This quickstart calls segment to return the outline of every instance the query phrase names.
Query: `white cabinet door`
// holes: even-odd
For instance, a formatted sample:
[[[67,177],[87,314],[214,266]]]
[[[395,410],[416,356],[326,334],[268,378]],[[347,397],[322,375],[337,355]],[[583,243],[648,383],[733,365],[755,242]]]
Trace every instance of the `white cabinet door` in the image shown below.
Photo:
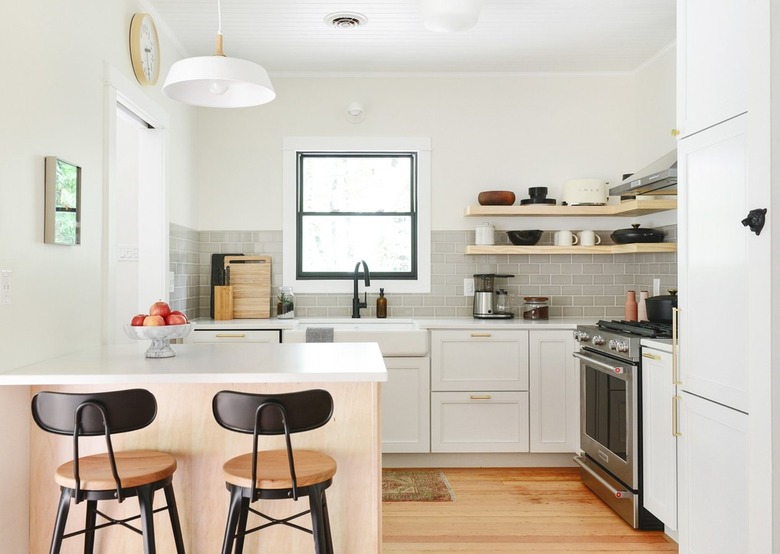
[[[679,524],[679,551],[688,554],[724,554],[745,553],[749,552],[748,519],[748,415],[683,392],[680,405],[681,433],[679,440],[680,469]]]
[[[579,378],[578,365],[572,354],[574,350],[574,340],[571,330],[556,330],[540,331],[532,330],[529,336],[530,452],[577,452],[579,448]]]
[[[382,384],[382,437],[383,453],[430,453],[430,367],[429,357],[414,357],[412,358],[384,358],[388,374],[388,380]]]
[[[523,391],[528,390],[528,332],[520,330],[444,330],[440,331],[434,330],[431,334],[431,389],[435,391],[498,391],[502,390]]]
[[[747,32],[748,0],[678,0],[677,23],[677,68],[678,108],[677,125],[683,136],[687,136],[747,111],[748,55],[748,37]]]
[[[677,439],[674,434],[677,430],[673,428],[673,413],[676,391],[672,375],[672,353],[645,347],[642,350],[642,384],[643,478],[644,506],[670,529],[677,529]]]
[[[196,329],[185,339],[185,342],[204,343],[244,343],[249,342],[272,343],[279,343],[281,330],[234,330],[230,329],[220,330],[200,330]]]
[[[748,241],[756,238],[741,222],[748,212],[747,191],[745,116],[741,116],[679,141],[678,160],[681,188],[678,201],[680,338],[680,370],[683,389],[742,411],[748,412],[748,348],[750,322],[748,315],[749,280]],[[728,322],[723,325],[712,324],[719,321]]]
[[[528,452],[528,392],[485,391],[476,393],[460,392],[431,392],[431,452]]]

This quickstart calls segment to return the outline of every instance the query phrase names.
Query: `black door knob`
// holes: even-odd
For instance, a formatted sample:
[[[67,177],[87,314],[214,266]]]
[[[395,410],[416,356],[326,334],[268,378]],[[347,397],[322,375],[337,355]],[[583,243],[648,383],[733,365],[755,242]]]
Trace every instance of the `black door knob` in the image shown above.
[[[765,216],[768,209],[765,208],[761,209],[754,209],[749,212],[747,217],[740,222],[747,227],[757,235],[759,235],[765,223]]]

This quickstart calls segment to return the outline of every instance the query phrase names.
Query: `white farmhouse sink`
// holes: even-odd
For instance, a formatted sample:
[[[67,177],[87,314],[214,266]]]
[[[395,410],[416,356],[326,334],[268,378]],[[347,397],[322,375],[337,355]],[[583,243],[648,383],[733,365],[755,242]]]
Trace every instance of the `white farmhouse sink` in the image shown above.
[[[283,342],[305,342],[307,328],[334,328],[334,342],[377,342],[384,357],[411,356],[423,356],[428,354],[428,331],[418,328],[412,320],[386,320],[371,318],[351,320],[302,320],[300,324],[292,329],[283,331]]]

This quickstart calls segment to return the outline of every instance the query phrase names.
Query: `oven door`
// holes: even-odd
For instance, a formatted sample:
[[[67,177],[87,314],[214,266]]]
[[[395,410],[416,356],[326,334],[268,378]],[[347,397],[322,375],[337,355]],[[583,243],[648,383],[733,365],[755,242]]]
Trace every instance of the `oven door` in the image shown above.
[[[580,359],[581,396],[581,447],[584,453],[636,493],[639,487],[638,446],[638,367],[627,361],[622,361],[583,349],[573,355]]]

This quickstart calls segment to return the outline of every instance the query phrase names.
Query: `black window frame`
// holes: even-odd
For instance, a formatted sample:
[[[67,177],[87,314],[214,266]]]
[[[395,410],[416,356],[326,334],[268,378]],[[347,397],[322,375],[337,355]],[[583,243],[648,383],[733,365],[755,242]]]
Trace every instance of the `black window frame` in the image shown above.
[[[331,216],[335,215],[354,217],[368,216],[373,217],[383,216],[389,217],[408,216],[411,220],[411,270],[407,272],[384,272],[371,270],[369,263],[369,269],[372,279],[417,281],[418,275],[418,153],[414,151],[298,151],[296,155],[296,262],[296,280],[351,280],[354,275],[354,268],[347,268],[341,272],[302,272],[303,217]],[[406,157],[410,159],[410,212],[346,212],[342,211],[316,212],[303,212],[303,165],[305,158],[326,157],[337,158],[349,157],[366,158]]]

